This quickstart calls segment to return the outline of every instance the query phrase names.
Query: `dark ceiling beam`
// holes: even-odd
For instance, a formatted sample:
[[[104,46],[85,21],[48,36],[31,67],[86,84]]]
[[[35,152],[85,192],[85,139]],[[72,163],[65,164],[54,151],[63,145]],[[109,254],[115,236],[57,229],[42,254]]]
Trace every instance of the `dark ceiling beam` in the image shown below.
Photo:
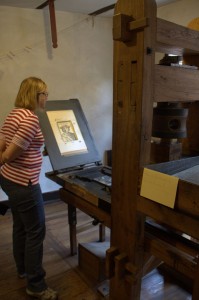
[[[48,1],[49,7],[50,18],[51,26],[51,34],[52,38],[53,48],[57,48],[58,46],[57,41],[57,37],[56,20],[55,13],[54,0],[50,0]]]
[[[50,0],[48,0],[46,1],[37,7],[35,8],[38,9],[42,9],[46,7],[47,5],[48,7],[49,1]]]
[[[92,16],[96,16],[98,15],[106,12],[112,9],[114,9],[115,5],[116,4],[112,4],[110,5],[95,11],[91,13],[88,14]],[[46,7],[47,5],[48,7],[49,1],[50,0],[48,0],[46,1],[37,7],[35,8],[38,9],[42,9]]]
[[[104,13],[112,9],[114,9],[115,5],[116,4],[112,4],[112,5],[107,6],[91,13],[88,14],[91,16],[96,16],[100,14]]]
[[[35,8],[38,9],[42,9],[46,7],[47,5],[49,8],[50,20],[51,28],[51,32],[53,48],[57,48],[58,47],[57,42],[57,36],[56,21],[55,12],[54,1],[56,0],[48,0],[46,1],[37,7]]]

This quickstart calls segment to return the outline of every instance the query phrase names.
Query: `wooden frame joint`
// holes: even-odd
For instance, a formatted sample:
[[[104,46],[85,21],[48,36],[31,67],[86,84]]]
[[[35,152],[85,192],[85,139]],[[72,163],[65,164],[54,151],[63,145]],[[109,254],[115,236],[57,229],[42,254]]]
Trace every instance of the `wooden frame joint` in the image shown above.
[[[148,26],[149,24],[149,19],[145,17],[137,20],[134,20],[132,16],[127,15],[123,14],[115,14],[113,18],[113,39],[116,41],[120,41],[127,42],[132,40],[134,32],[133,31],[142,29]]]
[[[118,248],[112,246],[112,247],[109,248],[106,252],[106,277],[108,278],[112,278],[115,274],[115,256],[118,255],[119,251]]]

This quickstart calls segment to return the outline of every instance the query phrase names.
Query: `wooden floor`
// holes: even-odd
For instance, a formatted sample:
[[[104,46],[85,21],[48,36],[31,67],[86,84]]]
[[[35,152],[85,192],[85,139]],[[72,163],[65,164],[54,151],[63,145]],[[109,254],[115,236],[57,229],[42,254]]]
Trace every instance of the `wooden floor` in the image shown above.
[[[99,286],[84,275],[78,267],[78,260],[77,256],[70,257],[67,215],[67,205],[58,200],[45,203],[47,233],[44,248],[44,266],[47,272],[47,281],[50,287],[56,289],[59,293],[59,300],[99,300],[108,298],[101,295],[98,291]],[[25,292],[25,280],[17,279],[15,266],[12,255],[12,242],[11,238],[12,230],[12,218],[9,210],[5,216],[0,216],[0,293],[0,300],[26,300],[30,299]],[[191,300],[190,294],[184,290],[175,283],[164,276],[160,274],[158,270],[154,270],[143,279],[141,298],[143,300]],[[78,210],[78,224],[77,228],[78,234],[78,242],[83,243],[97,241],[98,235],[98,227],[92,225],[92,219]],[[107,228],[107,235],[110,234]]]

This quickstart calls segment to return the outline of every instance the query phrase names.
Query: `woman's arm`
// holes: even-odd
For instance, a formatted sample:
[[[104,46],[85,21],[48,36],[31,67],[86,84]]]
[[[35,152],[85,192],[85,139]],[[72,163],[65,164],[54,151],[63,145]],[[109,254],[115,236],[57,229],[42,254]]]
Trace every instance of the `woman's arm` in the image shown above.
[[[24,150],[25,149],[23,149],[15,144],[14,143],[10,143],[10,145],[5,149],[6,150],[2,152],[1,158],[1,162],[2,164],[11,162],[12,161],[22,154]]]
[[[2,164],[2,154],[6,147],[6,144],[5,140],[0,140],[0,164]]]
[[[3,152],[4,151],[6,147],[6,143],[5,140],[1,139],[0,142],[0,152]]]

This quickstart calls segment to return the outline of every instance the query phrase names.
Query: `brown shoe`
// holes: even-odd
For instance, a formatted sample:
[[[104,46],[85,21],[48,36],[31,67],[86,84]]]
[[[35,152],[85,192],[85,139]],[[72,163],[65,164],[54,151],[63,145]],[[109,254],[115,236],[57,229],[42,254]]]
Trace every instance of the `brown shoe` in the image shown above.
[[[30,296],[34,297],[41,300],[54,300],[58,299],[58,293],[50,288],[48,286],[48,288],[41,292],[33,292],[28,289],[26,289],[26,293]]]

